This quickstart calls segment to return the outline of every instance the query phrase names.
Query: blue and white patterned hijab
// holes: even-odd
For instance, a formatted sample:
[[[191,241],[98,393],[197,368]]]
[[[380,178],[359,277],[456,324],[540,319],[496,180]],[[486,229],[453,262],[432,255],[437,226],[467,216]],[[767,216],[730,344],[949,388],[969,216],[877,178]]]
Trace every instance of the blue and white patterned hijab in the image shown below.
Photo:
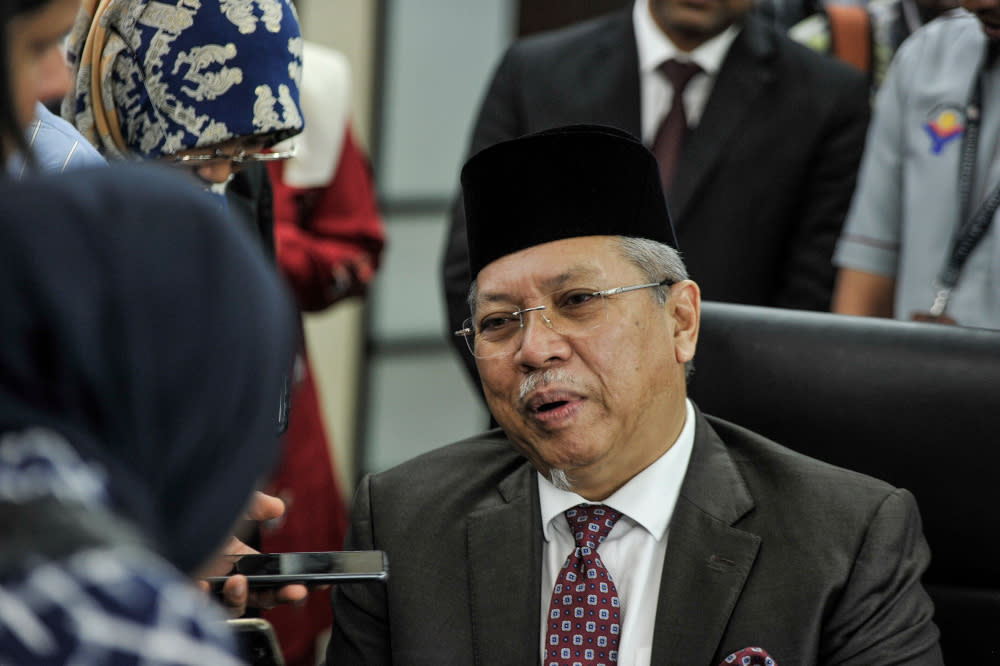
[[[73,88],[63,104],[62,116],[74,124],[103,154],[115,158],[156,158],[185,150],[213,145],[240,137],[261,136],[271,144],[300,132],[304,126],[299,104],[302,40],[294,8],[288,0],[85,0],[70,38],[68,57],[73,70]]]

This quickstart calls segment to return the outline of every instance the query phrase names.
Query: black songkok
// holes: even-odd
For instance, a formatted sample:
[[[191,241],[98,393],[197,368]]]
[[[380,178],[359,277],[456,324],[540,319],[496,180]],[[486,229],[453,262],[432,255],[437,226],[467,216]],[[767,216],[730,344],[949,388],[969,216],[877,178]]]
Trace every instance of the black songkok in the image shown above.
[[[657,163],[653,154],[632,135],[612,127],[595,125],[574,125],[540,132],[490,146],[470,158],[462,169],[461,179],[466,216],[471,278],[475,278],[483,267],[499,258],[536,245],[574,237],[602,235],[616,235],[650,239],[678,248],[662,189]]]

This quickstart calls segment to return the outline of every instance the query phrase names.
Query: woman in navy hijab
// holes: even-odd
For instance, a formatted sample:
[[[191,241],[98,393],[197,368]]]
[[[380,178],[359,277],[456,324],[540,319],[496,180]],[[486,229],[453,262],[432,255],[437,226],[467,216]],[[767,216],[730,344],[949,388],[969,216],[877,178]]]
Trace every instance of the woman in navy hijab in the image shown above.
[[[225,219],[213,201],[180,176],[148,166],[77,171],[73,175],[0,186],[0,391],[0,663],[63,664],[238,664],[219,610],[189,580],[227,537],[258,482],[267,474],[278,453],[274,409],[295,348],[295,313],[272,267],[250,237]]]

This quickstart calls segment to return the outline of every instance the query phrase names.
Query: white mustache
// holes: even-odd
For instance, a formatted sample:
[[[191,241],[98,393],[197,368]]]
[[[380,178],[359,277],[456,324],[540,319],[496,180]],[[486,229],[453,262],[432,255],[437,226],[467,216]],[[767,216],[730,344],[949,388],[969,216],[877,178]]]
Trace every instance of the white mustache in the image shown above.
[[[572,387],[581,387],[580,383],[576,378],[566,371],[560,368],[553,368],[528,375],[521,383],[519,391],[519,400],[522,404],[534,391],[541,387],[553,383],[558,383],[565,386]]]

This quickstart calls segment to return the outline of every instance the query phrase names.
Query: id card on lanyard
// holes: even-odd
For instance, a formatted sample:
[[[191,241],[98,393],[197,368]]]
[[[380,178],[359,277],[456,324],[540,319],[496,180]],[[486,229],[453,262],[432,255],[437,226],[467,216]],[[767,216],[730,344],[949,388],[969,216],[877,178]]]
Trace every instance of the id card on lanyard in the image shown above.
[[[963,138],[959,175],[960,222],[953,236],[949,253],[934,285],[935,295],[932,305],[926,312],[914,312],[911,316],[912,320],[937,323],[956,324],[955,320],[945,313],[951,294],[957,285],[966,261],[990,228],[995,213],[1000,205],[1000,183],[993,187],[981,205],[970,215],[972,192],[975,175],[982,110],[983,73],[993,65],[995,53],[992,45],[988,42],[976,73],[966,108],[966,126]]]

